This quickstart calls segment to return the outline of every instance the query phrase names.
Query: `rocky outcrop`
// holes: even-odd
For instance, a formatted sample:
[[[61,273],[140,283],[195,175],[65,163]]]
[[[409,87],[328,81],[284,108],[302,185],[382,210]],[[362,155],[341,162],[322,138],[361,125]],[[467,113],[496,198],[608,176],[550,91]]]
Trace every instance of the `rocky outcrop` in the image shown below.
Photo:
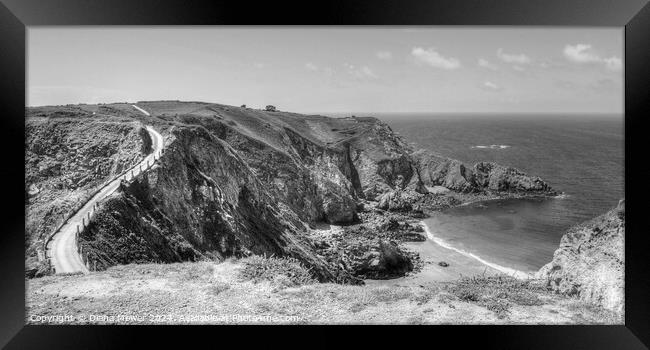
[[[529,176],[515,168],[502,166],[494,163],[482,162],[475,164],[472,170],[474,182],[479,189],[481,188],[491,192],[530,193],[535,193],[549,195],[553,195],[557,193],[546,183],[538,177]]]
[[[414,210],[414,203],[418,201],[423,195],[413,191],[398,190],[394,190],[386,193],[380,196],[378,200],[377,208],[384,210],[408,212]]]
[[[401,137],[393,133],[389,126],[375,118],[349,118],[363,131],[345,141],[349,148],[350,158],[359,177],[360,197],[370,200],[377,200],[379,196],[390,191],[407,189],[416,192],[425,193],[426,189],[421,180],[413,159],[410,154],[412,150]]]
[[[515,168],[502,166],[494,163],[480,162],[470,167],[457,160],[447,158],[425,151],[420,150],[413,154],[421,179],[426,186],[441,186],[454,191],[466,193],[477,193],[481,192],[496,193],[554,195],[558,193],[538,177],[531,177]]]
[[[371,244],[358,244],[350,247],[350,254],[353,258],[349,259],[349,269],[353,275],[366,279],[388,279],[401,276],[413,270],[413,264],[411,260],[399,247],[396,243],[388,241],[379,240]]]
[[[559,249],[554,253],[553,260],[538,271],[535,277],[545,279],[549,287],[560,293],[578,296],[582,299],[616,312],[622,315],[624,311],[624,250],[625,228],[625,212],[623,199],[616,208],[603,215],[570,229],[562,238]]]

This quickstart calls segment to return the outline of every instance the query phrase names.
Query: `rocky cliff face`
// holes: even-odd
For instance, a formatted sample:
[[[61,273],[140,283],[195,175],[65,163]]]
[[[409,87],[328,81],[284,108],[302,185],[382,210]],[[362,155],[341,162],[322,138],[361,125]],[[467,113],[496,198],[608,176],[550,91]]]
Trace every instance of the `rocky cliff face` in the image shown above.
[[[309,233],[313,225],[319,222],[349,224],[360,220],[358,212],[364,205],[408,213],[422,213],[420,206],[427,203],[450,202],[445,195],[430,194],[425,185],[442,185],[458,193],[464,192],[541,194],[553,191],[545,183],[515,170],[488,163],[480,163],[469,169],[457,161],[416,153],[384,123],[374,118],[332,118],[201,103],[164,101],[137,103],[153,115],[146,118],[127,104],[75,107],[87,114],[89,125],[98,125],[98,129],[87,129],[85,137],[97,139],[98,146],[105,143],[136,158],[152,146],[134,129],[116,138],[101,119],[112,120],[104,114],[114,113],[127,120],[139,119],[162,132],[166,143],[166,153],[154,168],[130,183],[126,183],[108,200],[104,202],[89,229],[82,236],[84,248],[99,267],[135,262],[156,261],[166,262],[264,254],[296,257],[308,265],[321,280],[353,281],[350,275],[381,277],[398,275],[414,268],[406,254],[390,242],[367,244],[374,249],[349,249],[349,253],[329,252],[327,257],[319,256],[317,242]],[[49,137],[28,131],[41,143],[49,145],[66,144],[69,140]],[[126,164],[121,155],[109,152],[106,156],[110,164]],[[56,167],[77,158],[71,154],[66,154],[56,161]],[[95,170],[83,166],[76,169],[86,177]],[[363,252],[364,257],[356,260],[356,251]],[[25,184],[31,186],[36,182],[30,177]],[[114,165],[114,173],[124,167]]]
[[[558,292],[578,296],[582,299],[614,311],[621,315],[624,311],[624,257],[625,215],[624,200],[616,208],[603,215],[571,229],[562,237],[559,249],[554,254],[553,260],[539,271],[535,277],[547,280],[548,286]]]
[[[558,194],[550,186],[538,177],[532,177],[514,168],[487,162],[480,162],[470,167],[457,160],[447,158],[425,151],[419,151],[412,154],[418,166],[422,180],[426,186],[443,186],[451,190],[462,192],[484,192],[497,194],[501,193],[518,193],[548,195]]]
[[[143,155],[151,151],[149,135],[136,120],[104,116],[100,117],[76,107],[65,107],[43,108],[31,108],[26,111],[25,132],[25,184],[27,269],[33,269],[36,264],[36,249],[41,245],[44,238],[62,221],[65,214],[81,203],[96,189],[109,179],[141,160]]]
[[[100,262],[102,267],[122,263],[152,261],[178,261],[260,254],[296,257],[308,264],[322,280],[330,280],[335,277],[323,262],[310,253],[310,242],[298,233],[305,230],[304,224],[292,210],[271,196],[263,183],[248,165],[230,145],[212,135],[203,127],[175,128],[172,134],[173,140],[158,165],[131,183],[123,183],[122,189],[103,205],[97,219],[83,235],[84,245],[93,252],[92,257]]]

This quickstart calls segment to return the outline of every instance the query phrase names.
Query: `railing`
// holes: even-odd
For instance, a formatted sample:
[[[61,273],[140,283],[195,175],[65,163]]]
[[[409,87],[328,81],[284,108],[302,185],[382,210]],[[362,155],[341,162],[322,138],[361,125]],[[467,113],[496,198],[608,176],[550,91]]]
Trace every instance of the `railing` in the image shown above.
[[[84,264],[89,271],[96,271],[97,260],[92,260],[84,250],[82,245],[80,243],[79,237],[89,225],[94,213],[99,207],[99,202],[96,202],[82,219],[82,224],[76,226],[75,239],[75,243],[77,247],[77,250]],[[137,176],[142,174],[151,168],[160,158],[164,152],[164,148],[162,148],[158,154],[154,154],[154,159],[151,163],[148,159],[146,165],[142,169],[142,163],[138,164],[139,168],[139,174],[134,174],[135,166],[126,171],[126,173],[113,179],[116,180],[123,176],[125,181],[133,180]],[[131,175],[130,180],[128,177],[129,170]]]
[[[118,175],[105,182],[104,184],[89,195],[86,200],[79,203],[74,208],[63,215],[63,221],[58,225],[47,235],[43,241],[42,250],[37,251],[39,261],[46,261],[53,271],[54,267],[51,263],[51,257],[47,257],[47,246],[52,239],[70,219],[82,209],[84,205],[113,182],[123,177],[127,181],[130,172],[131,180],[135,177],[150,169],[155,163],[164,153],[164,142],[159,152],[155,153],[153,163],[148,159],[144,169],[142,167],[142,161],[127,169]],[[90,270],[87,254],[84,254],[82,247],[79,243],[79,236],[88,225],[90,221],[92,214],[98,207],[98,203],[95,203],[82,219],[81,229],[77,224],[77,230],[75,234],[75,243],[77,246],[77,250],[80,255],[85,266]],[[92,263],[94,272],[96,269],[96,260]],[[134,172],[137,167],[140,173],[136,174]]]

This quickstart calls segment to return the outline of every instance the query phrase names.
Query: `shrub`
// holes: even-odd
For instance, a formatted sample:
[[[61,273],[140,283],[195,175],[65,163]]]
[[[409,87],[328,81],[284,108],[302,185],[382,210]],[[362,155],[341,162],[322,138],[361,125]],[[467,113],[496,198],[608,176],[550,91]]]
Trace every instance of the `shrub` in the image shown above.
[[[512,304],[528,306],[539,305],[545,304],[539,295],[547,291],[542,282],[535,280],[521,280],[505,275],[488,276],[480,275],[472,277],[464,277],[448,286],[449,291],[458,298],[463,301],[477,303],[494,312],[500,318],[506,317]]]
[[[240,277],[244,280],[250,280],[256,283],[262,281],[270,281],[280,283],[284,286],[297,286],[316,283],[316,281],[313,277],[309,268],[306,268],[301,262],[294,258],[286,257],[281,258],[273,257],[253,256],[243,260],[244,267],[240,271]]]
[[[218,295],[223,292],[229,289],[230,289],[230,285],[224,282],[218,281],[217,281],[208,287],[208,292],[213,295]]]
[[[377,301],[382,302],[390,303],[405,299],[408,299],[413,296],[413,293],[407,288],[383,287],[382,288],[372,289],[371,292],[375,297]]]
[[[484,306],[489,310],[495,313],[499,319],[505,318],[510,311],[510,304],[506,300],[500,299],[490,299],[485,301]]]

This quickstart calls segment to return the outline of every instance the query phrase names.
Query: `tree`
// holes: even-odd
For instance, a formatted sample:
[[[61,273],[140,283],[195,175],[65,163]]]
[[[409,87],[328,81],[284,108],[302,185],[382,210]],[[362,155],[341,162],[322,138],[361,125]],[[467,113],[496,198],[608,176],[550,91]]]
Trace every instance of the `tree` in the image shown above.
[[[269,111],[273,112],[276,111],[276,107],[272,105],[267,105],[265,109],[267,110],[265,111]]]

